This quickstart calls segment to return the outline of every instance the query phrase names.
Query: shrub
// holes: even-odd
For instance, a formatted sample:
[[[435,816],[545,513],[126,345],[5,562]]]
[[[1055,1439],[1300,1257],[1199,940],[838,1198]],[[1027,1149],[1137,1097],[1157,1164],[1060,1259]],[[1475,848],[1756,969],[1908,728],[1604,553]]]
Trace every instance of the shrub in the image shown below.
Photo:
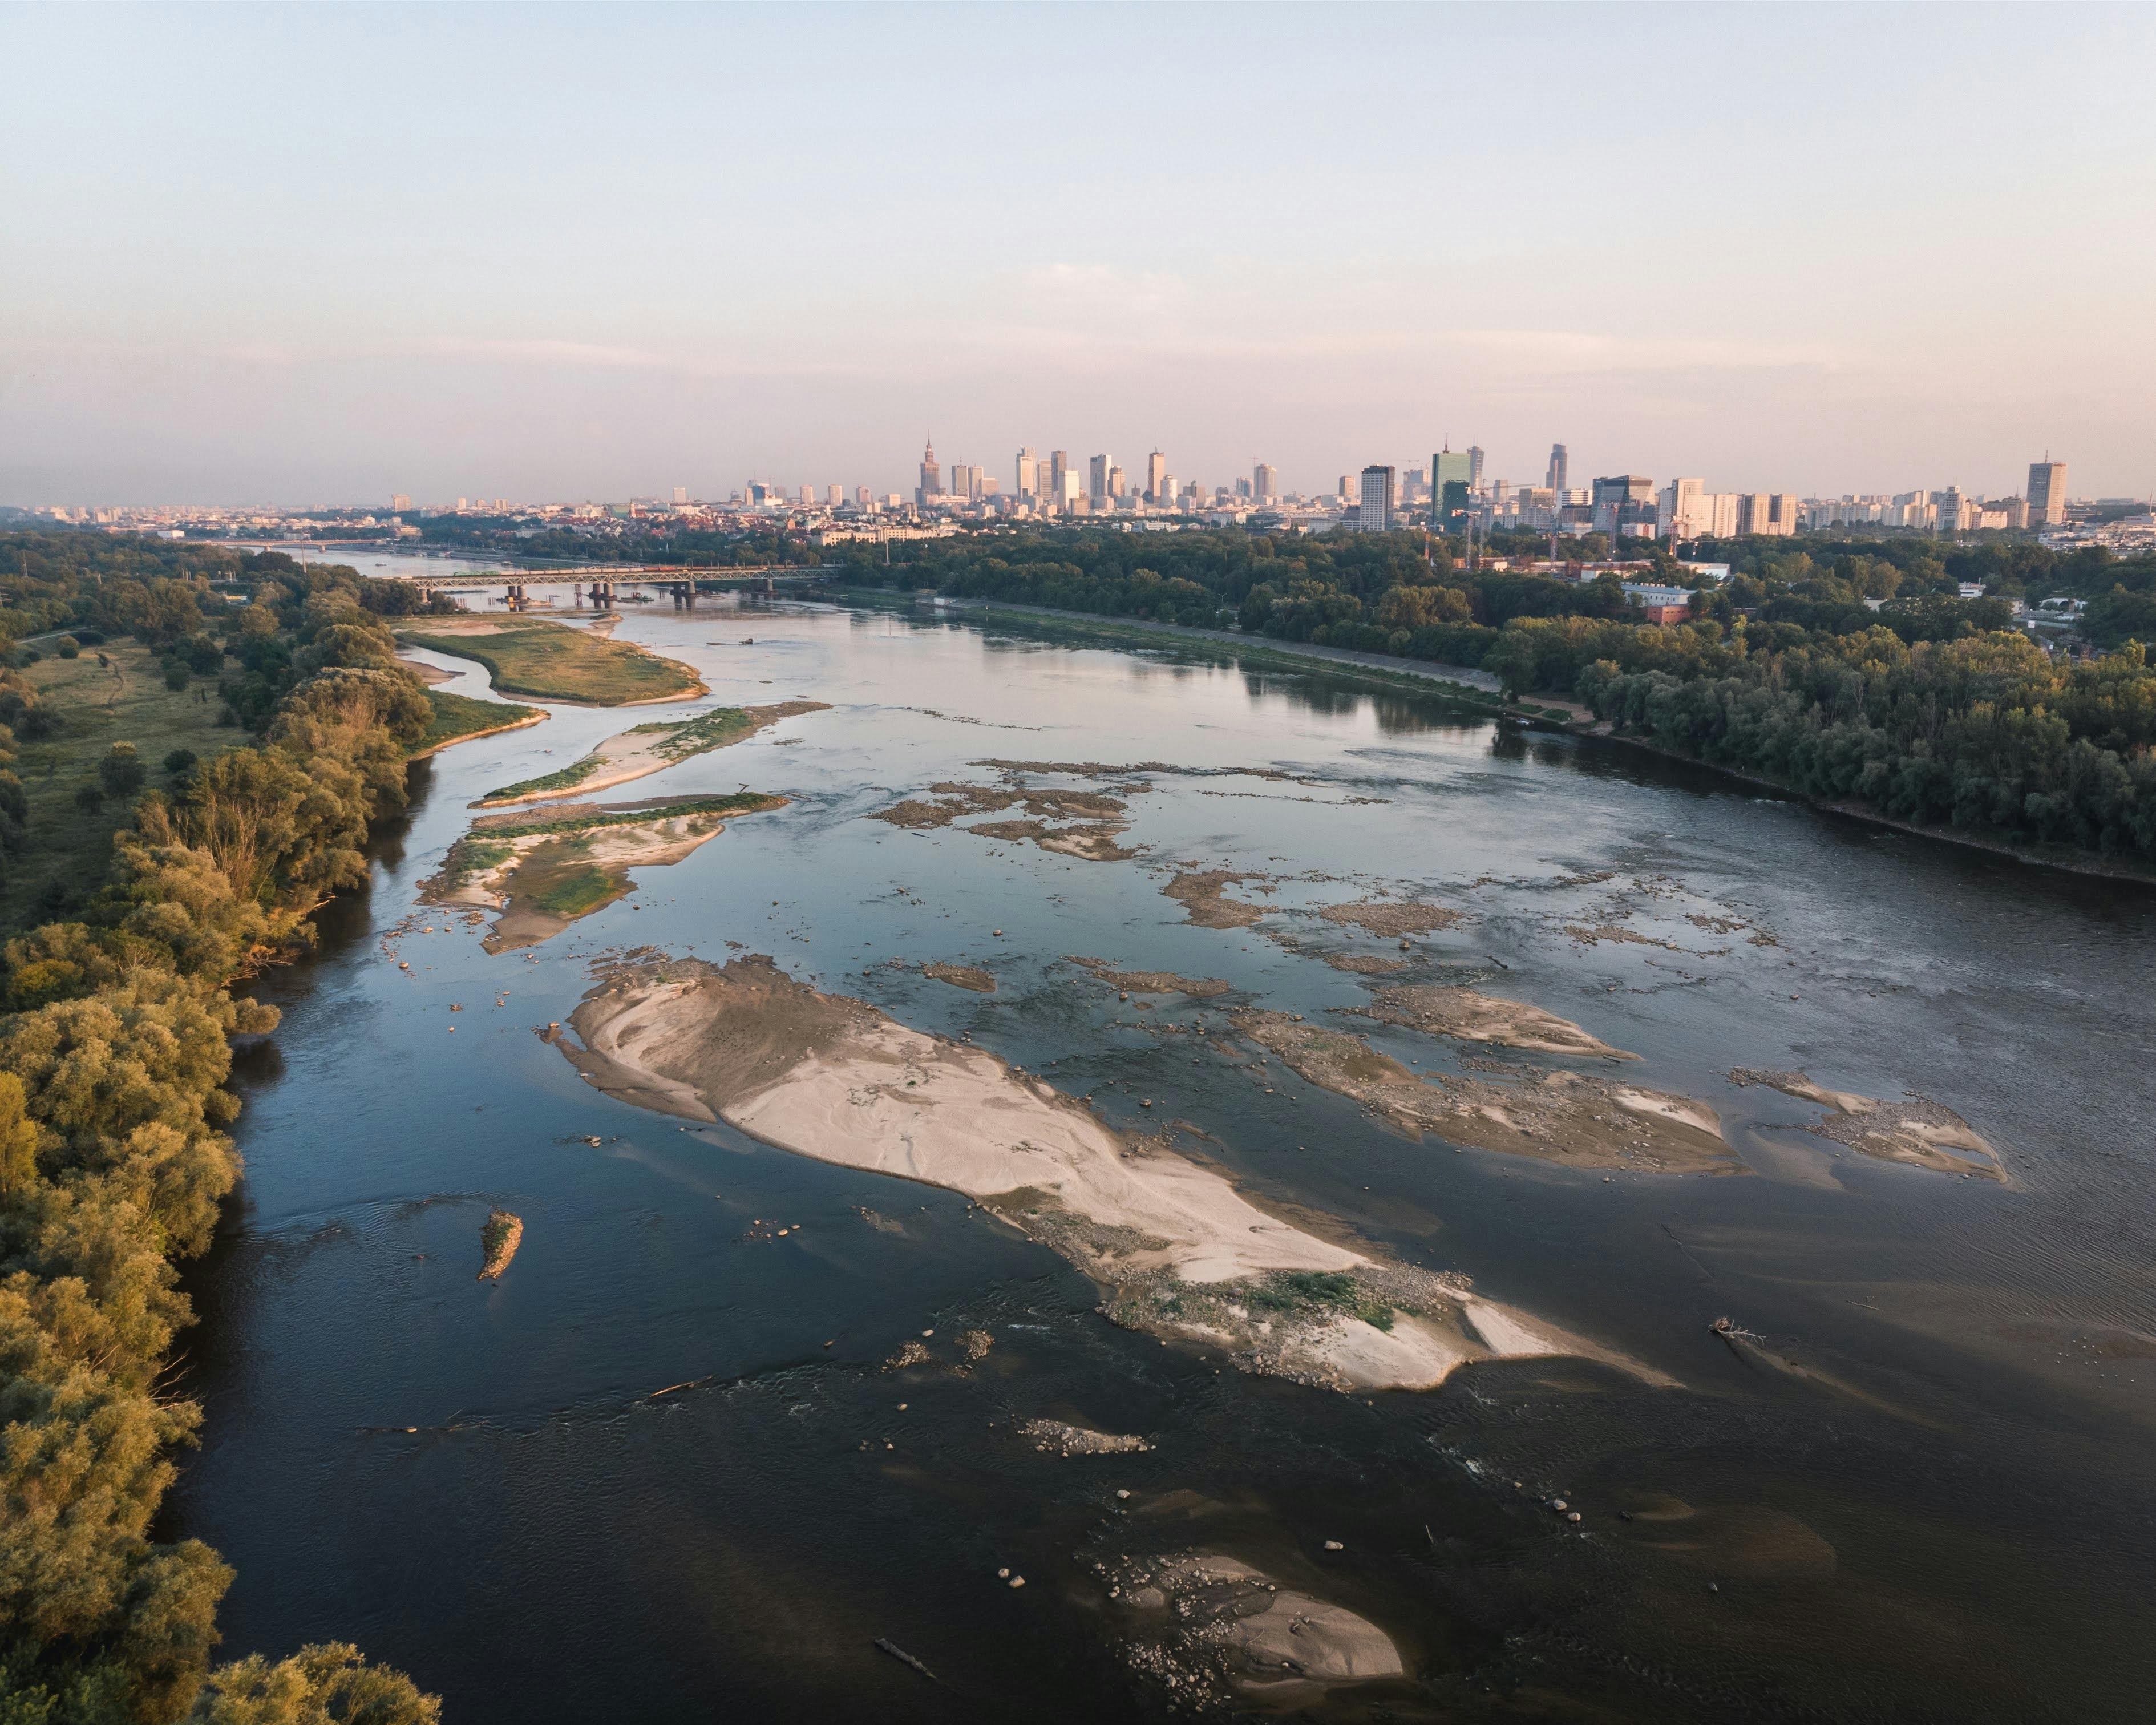
[[[183,747],[177,747],[167,753],[162,762],[162,770],[169,776],[177,777],[187,773],[196,765],[198,758],[194,751]]]
[[[102,809],[105,794],[97,784],[85,783],[76,791],[74,799],[77,807],[88,813],[95,814]]]
[[[164,677],[165,686],[174,692],[182,691],[188,686],[189,673],[185,665],[175,663],[167,665]]]
[[[54,649],[59,659],[73,660],[80,656],[80,642],[73,635],[62,635],[54,644]]]

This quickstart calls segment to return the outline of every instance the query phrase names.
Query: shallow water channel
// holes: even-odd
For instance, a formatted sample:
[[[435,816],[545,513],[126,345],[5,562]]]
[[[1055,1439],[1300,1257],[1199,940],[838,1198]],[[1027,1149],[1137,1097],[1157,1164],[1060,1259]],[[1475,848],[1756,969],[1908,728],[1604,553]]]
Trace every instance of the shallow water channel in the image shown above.
[[[2156,897],[1863,828],[1599,744],[1498,729],[1419,695],[861,609],[659,599],[618,630],[701,670],[711,699],[628,715],[561,706],[545,724],[457,747],[417,769],[413,811],[381,840],[371,890],[331,909],[318,955],[260,983],[286,1014],[271,1049],[243,1057],[244,1186],[191,1287],[202,1313],[184,1370],[208,1416],[164,1529],[212,1541],[234,1565],[226,1654],[351,1639],[444,1696],[449,1720],[1147,1718],[1190,1707],[1142,1653],[1169,1632],[1133,1619],[1101,1577],[1129,1558],[1219,1553],[1375,1623],[1400,1649],[1407,1678],[1297,1702],[1342,1718],[2143,1718],[2156,1664]],[[602,1096],[536,1031],[569,1018],[601,959],[642,947],[722,961],[740,952],[1042,1074],[1118,1127],[1159,1131],[1303,1226],[1435,1271],[1643,1363],[1671,1388],[1579,1358],[1480,1363],[1429,1391],[1354,1395],[1243,1373],[1216,1354],[1111,1326],[1077,1271],[952,1193],[825,1164]],[[1342,1016],[1397,980],[1457,983],[1547,1009],[1641,1057],[1625,1077],[1716,1109],[1742,1173],[1609,1173],[1408,1136],[1271,1062],[1229,1024],[1239,1007],[1353,1028],[1420,1072],[1573,1066]],[[540,945],[489,957],[474,922],[418,897],[486,789],[554,770],[636,720],[800,698],[831,704],[625,788],[623,797],[752,789],[786,797]],[[1257,771],[1041,775],[1033,783],[1122,795],[1130,856],[1096,861],[950,825],[916,831],[866,818],[939,782],[1004,784],[990,760]],[[1878,1161],[1814,1133],[1820,1108],[1729,1073],[1799,1070],[1830,1089],[1943,1104],[1997,1147],[2005,1182]],[[1322,906],[1389,896],[1465,913],[1405,944],[1317,916]],[[1260,923],[1208,928],[1162,889],[1192,867],[1237,871]],[[1227,996],[1119,995],[1070,957],[1229,983]],[[1014,1429],[1040,1418],[1147,1439],[1141,1454],[1044,1453]],[[521,1248],[498,1284],[475,1279],[490,1207],[522,1217]],[[925,975],[926,963],[987,971],[993,993]],[[1327,954],[1407,963],[1396,977],[1337,969]],[[924,1337],[927,1364],[886,1365]]]

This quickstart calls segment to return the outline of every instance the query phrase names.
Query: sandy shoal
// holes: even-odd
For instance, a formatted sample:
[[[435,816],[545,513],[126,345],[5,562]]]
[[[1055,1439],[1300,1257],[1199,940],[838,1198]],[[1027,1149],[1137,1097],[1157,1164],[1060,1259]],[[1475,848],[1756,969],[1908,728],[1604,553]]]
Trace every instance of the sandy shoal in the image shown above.
[[[529,791],[514,796],[486,798],[470,806],[490,809],[591,794],[654,773],[705,752],[743,741],[787,718],[829,709],[827,702],[798,700],[742,709],[747,721],[743,727],[712,742],[683,752],[668,752],[669,744],[680,730],[680,725],[632,728],[603,740],[584,760],[599,763],[574,784]]]
[[[1656,1379],[1635,1363],[1466,1291],[1465,1281],[1385,1263],[1291,1224],[1248,1201],[1228,1179],[1150,1139],[1125,1139],[1079,1103],[985,1051],[917,1033],[851,998],[822,993],[787,976],[767,957],[750,955],[718,967],[696,959],[650,959],[623,965],[587,994],[569,1020],[583,1045],[560,1045],[589,1083],[635,1105],[695,1120],[719,1120],[795,1154],[957,1190],[1063,1255],[1107,1290],[1111,1316],[1133,1327],[1206,1339],[1246,1367],[1347,1388],[1430,1388],[1466,1362],[1509,1354],[1573,1354],[1603,1359]],[[1276,1286],[1283,1271],[1354,1285],[1365,1312],[1404,1303],[1388,1327],[1333,1308],[1282,1311],[1250,1297]]]

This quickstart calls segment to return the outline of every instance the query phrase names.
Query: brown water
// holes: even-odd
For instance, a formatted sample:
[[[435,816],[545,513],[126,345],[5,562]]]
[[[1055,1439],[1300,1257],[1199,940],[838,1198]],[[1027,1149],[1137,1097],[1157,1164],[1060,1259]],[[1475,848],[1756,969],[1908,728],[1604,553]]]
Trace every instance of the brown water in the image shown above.
[[[1090,1567],[1132,1553],[1221,1550],[1372,1618],[1401,1645],[1410,1681],[1332,1698],[1338,1717],[2085,1720],[2147,1717],[2156,1589],[2156,1378],[2150,896],[1861,828],[1595,745],[1494,730],[1416,696],[814,606],[735,608],[631,615],[619,633],[696,664],[722,704],[815,698],[834,706],[637,783],[635,795],[754,788],[789,797],[539,947],[495,957],[437,910],[396,935],[480,791],[565,764],[624,721],[578,708],[437,758],[364,896],[333,911],[320,958],[270,979],[285,1028],[243,1068],[247,1183],[193,1289],[204,1316],[187,1368],[208,1426],[167,1518],[234,1562],[227,1653],[352,1638],[445,1695],[452,1720],[1155,1717],[1173,1698],[1127,1661],[1133,1631]],[[531,1032],[569,1014],[598,955],[638,944],[724,957],[730,941],[927,1031],[965,1034],[1131,1125],[1177,1117],[1212,1136],[1190,1142],[1251,1189],[1648,1363],[1681,1386],[1661,1390],[1580,1361],[1476,1365],[1432,1392],[1354,1398],[1256,1378],[1108,1325],[1070,1268],[941,1192],[819,1164],[604,1099]],[[1467,915],[1414,944],[1414,973],[1535,1004],[1644,1057],[1626,1076],[1712,1103],[1749,1172],[1738,1178],[1603,1175],[1398,1136],[1306,1083],[1261,1087],[1240,1061],[1158,1022],[1224,1027],[1236,1004],[1325,1016],[1369,998],[1321,948],[1394,953],[1312,913],[1373,892],[1414,893]],[[1287,777],[1143,773],[1119,862],[862,818],[939,780],[995,783],[984,757],[1265,769]],[[1952,1107],[2000,1149],[2005,1185],[1874,1162],[1802,1130],[1818,1108],[1726,1077],[1734,1067],[1801,1069],[1830,1087]],[[1184,863],[1267,875],[1261,928],[1195,927],[1160,889]],[[1067,956],[1230,982],[1233,996],[1137,1012]],[[1010,1429],[1041,1416],[1147,1436],[1142,1455],[1041,1455]],[[499,1285],[476,1282],[479,1228],[495,1204],[524,1218],[523,1245]],[[1374,1045],[1426,1071],[1464,1070],[1460,1049],[1372,1025]],[[891,959],[987,968],[994,994],[949,987]],[[947,1340],[978,1327],[995,1348],[963,1375]],[[939,1364],[881,1368],[927,1328]],[[882,1635],[935,1671],[934,1684],[873,1648]],[[1734,1350],[1707,1329],[1725,1315],[1761,1339]]]

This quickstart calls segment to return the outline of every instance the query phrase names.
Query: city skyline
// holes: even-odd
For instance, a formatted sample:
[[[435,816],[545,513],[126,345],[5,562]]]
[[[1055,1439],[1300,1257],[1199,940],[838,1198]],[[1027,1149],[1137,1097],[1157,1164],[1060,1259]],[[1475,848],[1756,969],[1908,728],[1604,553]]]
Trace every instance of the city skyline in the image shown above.
[[[906,490],[923,422],[1008,482],[1011,449],[1052,427],[1066,449],[1174,451],[1178,474],[1218,480],[1264,449],[1289,490],[1330,490],[1342,468],[1416,460],[1437,441],[1483,446],[1491,475],[1530,483],[1562,439],[1573,473],[1719,473],[1728,487],[1833,495],[1918,483],[2001,495],[2020,488],[2031,451],[2068,448],[2086,495],[2144,495],[2156,480],[2156,341],[2139,305],[2156,241],[2119,213],[2145,207],[2156,130],[2129,70],[2156,59],[2156,19],[2133,9],[1960,10],[1507,8],[1371,13],[1385,55],[1320,9],[1186,10],[1165,43],[1031,10],[927,14],[897,8],[828,11],[293,12],[269,14],[20,8],[0,11],[0,49],[40,68],[0,121],[13,171],[0,313],[0,502],[102,504],[454,495],[619,495],[678,484],[721,492],[747,472]],[[1428,172],[1432,66],[1503,68],[1594,66],[1594,78],[1447,80],[1439,172]]]

